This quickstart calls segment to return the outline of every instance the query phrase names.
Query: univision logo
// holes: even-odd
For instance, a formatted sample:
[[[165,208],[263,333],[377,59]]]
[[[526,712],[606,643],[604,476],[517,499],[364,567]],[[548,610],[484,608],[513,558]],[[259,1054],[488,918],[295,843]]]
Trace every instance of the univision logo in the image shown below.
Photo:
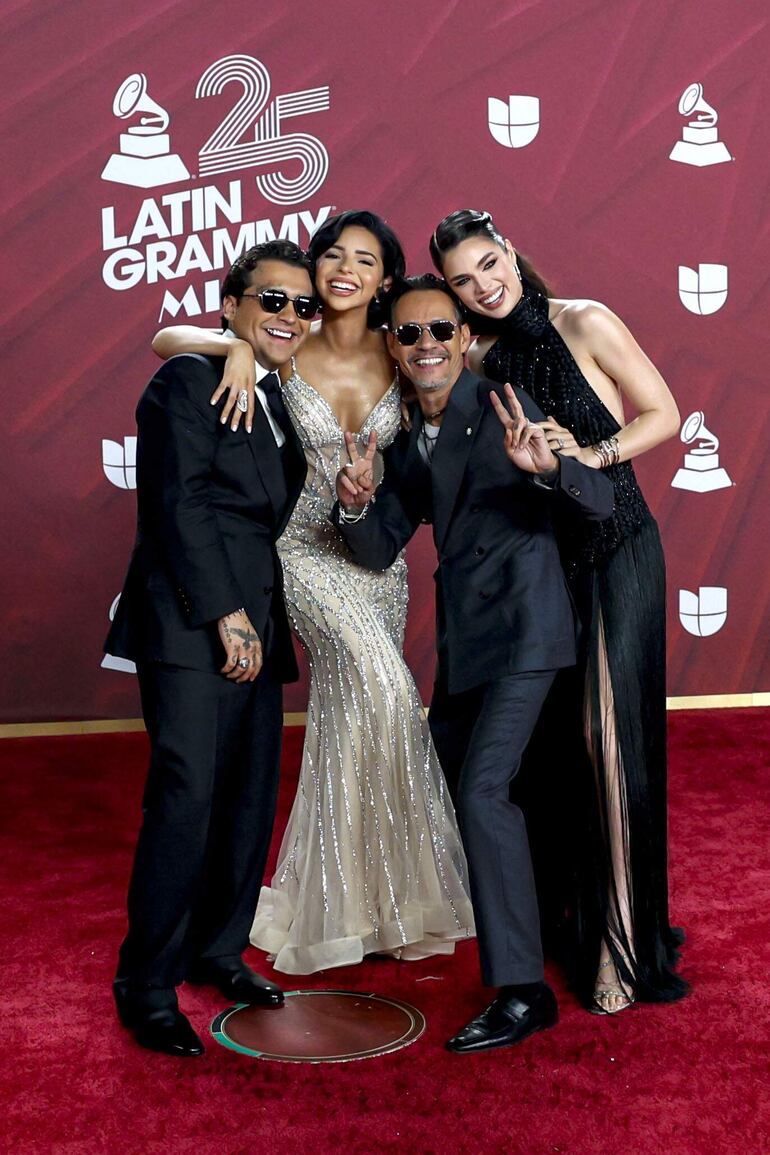
[[[700,587],[697,594],[687,590],[679,590],[679,615],[682,626],[690,634],[699,637],[706,637],[716,634],[724,625],[727,619],[727,589],[723,587]]]
[[[504,147],[513,149],[524,147],[533,141],[539,132],[540,122],[540,101],[538,97],[521,95],[510,95],[507,101],[488,97],[488,127],[493,138]]]
[[[102,444],[102,462],[105,475],[110,482],[117,487],[126,490],[136,488],[136,450],[137,440],[136,436],[126,436],[122,445],[112,440],[103,439]]]
[[[102,659],[101,668],[132,674],[136,674],[136,666],[134,662],[125,658],[105,653]],[[121,594],[117,594],[110,607],[109,614],[109,619],[111,623],[114,619]]]
[[[678,267],[678,282],[680,301],[689,311],[698,315],[708,315],[716,313],[726,302],[728,294],[728,267],[722,264],[700,263],[697,270],[683,265]]]

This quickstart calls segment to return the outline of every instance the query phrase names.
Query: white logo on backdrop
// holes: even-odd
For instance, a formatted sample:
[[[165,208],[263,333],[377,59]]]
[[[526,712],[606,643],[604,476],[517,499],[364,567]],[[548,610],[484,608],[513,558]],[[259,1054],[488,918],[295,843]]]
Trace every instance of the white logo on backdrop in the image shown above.
[[[684,464],[677,472],[672,482],[672,487],[700,493],[709,492],[732,486],[731,480],[725,469],[720,466],[718,453],[719,439],[706,428],[703,411],[696,411],[689,415],[682,426],[680,438],[683,443],[691,446],[696,443],[684,457]]]
[[[316,193],[328,175],[329,157],[326,148],[315,136],[299,132],[282,132],[287,120],[330,109],[330,89],[326,86],[279,95],[270,101],[271,79],[264,63],[246,54],[222,58],[205,70],[194,91],[197,99],[220,95],[229,84],[241,85],[243,92],[199,151],[199,176],[252,168],[268,169],[256,177],[257,186],[266,200],[282,205],[298,203]],[[137,115],[138,119],[120,137],[120,152],[111,156],[101,175],[104,180],[146,188],[190,179],[190,173],[179,156],[170,152],[169,114],[148,95],[146,75],[135,72],[121,84],[113,101],[113,115],[123,120]],[[282,174],[286,165],[293,171],[299,163],[299,172],[290,178]]]
[[[136,448],[137,440],[136,436],[126,436],[122,445],[118,442],[106,439],[102,441],[102,460],[104,472],[108,480],[117,487],[123,489],[136,489]]]
[[[311,196],[321,187],[328,173],[329,159],[326,148],[316,137],[303,133],[282,133],[282,125],[286,120],[330,109],[330,92],[328,86],[279,95],[270,101],[271,82],[269,73],[261,61],[246,54],[222,58],[205,71],[196,88],[196,98],[219,95],[229,83],[238,83],[243,89],[242,95],[215,131],[199,150],[199,174],[206,175],[253,167],[267,167],[270,171],[255,178],[261,193],[274,204],[293,204]],[[287,163],[293,167],[298,161],[301,167],[298,176],[286,178],[280,170]],[[250,140],[247,133],[253,125],[253,135]]]
[[[127,659],[105,653],[101,663],[101,668],[114,670],[120,672],[136,674],[136,667],[135,663]],[[119,594],[112,602],[109,612],[109,619],[111,623],[114,620],[115,614],[121,595]]]
[[[121,137],[120,151],[111,158],[102,174],[105,180],[148,187],[169,182],[177,187],[155,191],[133,207],[128,200],[102,208],[103,281],[113,291],[127,291],[138,285],[182,281],[182,286],[164,288],[158,318],[219,312],[219,271],[227,268],[248,248],[280,237],[304,246],[334,209],[332,205],[309,207],[301,202],[317,193],[329,173],[329,156],[322,141],[306,133],[286,131],[297,119],[330,108],[330,88],[326,86],[271,96],[271,81],[266,66],[252,56],[238,55],[221,58],[205,70],[195,89],[195,99],[215,98],[217,107],[231,105],[198,152],[199,171],[191,176],[179,156],[169,153],[168,113],[148,96],[146,76],[135,72],[120,87],[114,101],[115,116],[136,120]],[[282,216],[265,216],[265,200],[283,208]],[[249,174],[222,182],[218,174],[251,169]],[[216,183],[186,186],[178,182],[208,177]],[[211,273],[211,278],[193,285],[188,279]]]
[[[690,312],[700,315],[707,315],[715,313],[724,305],[728,295],[728,267],[722,264],[700,263],[697,270],[684,266],[678,266],[679,294],[681,302]]]
[[[679,101],[678,110],[681,116],[692,117],[682,129],[682,139],[676,142],[670,154],[670,159],[682,163],[703,167],[729,161],[733,158],[724,143],[719,140],[717,127],[718,115],[715,109],[703,99],[703,86],[699,83],[692,83],[685,91]]]
[[[111,156],[101,175],[104,180],[144,188],[173,183],[190,178],[190,174],[179,156],[170,152],[170,138],[166,130],[169,123],[169,113],[148,96],[146,76],[141,73],[133,73],[120,85],[113,102],[113,115],[123,120],[141,113],[145,113],[120,136],[120,152]]]
[[[532,142],[538,134],[540,125],[540,102],[538,97],[519,95],[510,95],[507,102],[496,98],[488,97],[488,127],[493,138],[500,144],[508,148],[522,148]]]
[[[699,637],[706,637],[717,633],[727,621],[727,589],[723,587],[700,587],[697,594],[687,590],[679,590],[679,615],[682,626],[690,634]]]

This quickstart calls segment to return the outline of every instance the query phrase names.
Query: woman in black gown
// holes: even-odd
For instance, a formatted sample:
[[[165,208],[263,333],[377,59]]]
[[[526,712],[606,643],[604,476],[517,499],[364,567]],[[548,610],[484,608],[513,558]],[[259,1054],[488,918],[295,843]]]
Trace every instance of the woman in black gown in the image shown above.
[[[565,527],[560,536],[564,563],[584,626],[579,682],[572,678],[572,712],[568,696],[559,703],[561,724],[572,714],[577,722],[571,746],[561,764],[570,801],[570,873],[575,883],[567,902],[572,976],[579,996],[596,1013],[617,1013],[635,1001],[673,1001],[687,992],[687,985],[673,971],[681,934],[670,928],[668,911],[666,788],[665,621],[665,568],[658,528],[640,492],[630,460],[678,432],[679,413],[665,382],[619,319],[596,302],[554,300],[539,275],[499,232],[489,214],[462,209],[443,219],[431,238],[431,257],[467,310],[478,337],[470,367],[495,381],[515,383],[528,391],[548,418],[544,423],[552,449],[607,471],[615,486],[615,513],[607,521]],[[638,415],[626,425],[622,399],[626,396]]]

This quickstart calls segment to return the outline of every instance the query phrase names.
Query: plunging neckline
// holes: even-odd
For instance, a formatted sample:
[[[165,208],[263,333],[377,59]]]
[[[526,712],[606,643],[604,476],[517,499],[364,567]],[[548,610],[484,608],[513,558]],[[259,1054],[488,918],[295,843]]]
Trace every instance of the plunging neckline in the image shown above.
[[[305,379],[296,367],[296,359],[291,357],[292,374],[285,384],[289,384],[289,380],[296,379],[312,391],[327,411],[338,431],[344,435],[345,432],[328,400],[320,392],[314,385]],[[391,383],[370,411],[360,428],[357,432],[353,432],[353,437],[360,437],[373,417],[398,384],[398,376],[396,375]]]

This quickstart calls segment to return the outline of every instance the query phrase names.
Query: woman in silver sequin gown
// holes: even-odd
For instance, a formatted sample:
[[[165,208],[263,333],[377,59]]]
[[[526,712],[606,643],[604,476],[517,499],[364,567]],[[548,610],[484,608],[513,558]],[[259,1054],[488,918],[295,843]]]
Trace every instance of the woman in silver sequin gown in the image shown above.
[[[366,953],[389,953],[406,960],[453,952],[455,941],[474,935],[465,858],[452,808],[415,685],[402,654],[408,595],[404,557],[382,574],[355,566],[341,537],[328,520],[335,498],[335,475],[347,459],[343,429],[336,412],[351,418],[357,411],[360,444],[377,432],[377,464],[400,428],[400,390],[393,379],[372,406],[362,395],[360,381],[322,392],[305,379],[294,361],[283,383],[284,401],[307,455],[308,471],[304,489],[279,546],[290,618],[309,660],[310,684],[306,734],[298,788],[271,884],[262,888],[250,941],[273,955],[276,970],[298,974],[360,962]],[[348,343],[360,325],[360,343],[376,354],[362,359],[361,376],[371,360],[383,369],[380,335],[371,329],[376,313],[375,291],[404,268],[397,240],[372,213],[348,213],[327,223],[314,238],[310,253],[319,264],[318,289],[324,304],[324,326],[343,328]],[[340,280],[358,284],[360,293],[330,290],[330,274],[320,275],[327,253]],[[225,338],[208,335],[211,340],[195,342],[195,352],[223,352]],[[362,250],[376,257],[372,275],[355,255]],[[163,353],[180,352],[180,343],[162,346]],[[323,366],[323,341],[315,364]],[[189,330],[185,330],[185,351],[190,347]],[[348,396],[358,393],[358,410]]]

